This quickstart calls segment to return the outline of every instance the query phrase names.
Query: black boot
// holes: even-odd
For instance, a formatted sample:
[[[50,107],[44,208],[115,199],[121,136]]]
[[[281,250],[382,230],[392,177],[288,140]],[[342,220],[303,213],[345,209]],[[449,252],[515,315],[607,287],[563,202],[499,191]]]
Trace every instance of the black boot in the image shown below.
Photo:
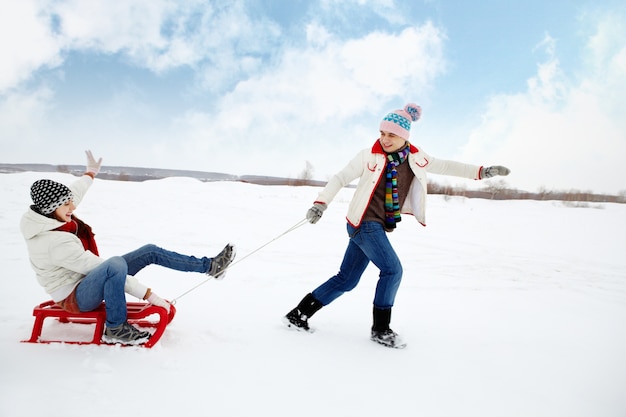
[[[382,331],[389,330],[389,328],[391,317],[391,308],[387,309],[379,309],[375,307],[373,309],[373,322],[372,331]]]
[[[371,340],[388,347],[395,348],[404,348],[406,345],[397,334],[390,329],[391,309],[379,309],[374,306],[373,313],[373,324],[371,332]]]
[[[316,299],[314,297],[310,292],[301,301],[296,308],[292,310],[285,316],[283,320],[287,325],[289,327],[301,331],[310,331],[310,328],[308,324],[308,319],[316,312],[323,307],[323,304]]]

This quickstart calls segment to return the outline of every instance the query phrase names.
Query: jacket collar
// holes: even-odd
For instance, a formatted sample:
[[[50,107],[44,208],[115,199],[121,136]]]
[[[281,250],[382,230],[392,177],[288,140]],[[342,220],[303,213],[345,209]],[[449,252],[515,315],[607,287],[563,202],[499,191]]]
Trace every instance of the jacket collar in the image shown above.
[[[372,147],[371,152],[374,154],[380,154],[384,155],[386,154],[382,148],[382,145],[381,145],[379,140],[376,140],[376,141]],[[411,154],[417,153],[419,152],[418,148],[409,143],[410,151]]]

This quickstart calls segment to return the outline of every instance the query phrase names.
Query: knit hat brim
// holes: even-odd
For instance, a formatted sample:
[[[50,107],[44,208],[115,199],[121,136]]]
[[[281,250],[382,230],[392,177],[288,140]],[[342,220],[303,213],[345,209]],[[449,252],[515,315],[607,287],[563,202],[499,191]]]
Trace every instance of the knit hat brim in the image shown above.
[[[380,125],[380,131],[388,132],[400,137],[408,141],[410,134],[410,130],[403,127],[396,122],[384,118]]]

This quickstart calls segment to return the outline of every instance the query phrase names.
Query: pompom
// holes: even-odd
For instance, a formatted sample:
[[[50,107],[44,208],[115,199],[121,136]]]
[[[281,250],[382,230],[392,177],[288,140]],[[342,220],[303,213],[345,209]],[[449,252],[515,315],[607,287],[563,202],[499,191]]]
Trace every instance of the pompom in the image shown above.
[[[413,122],[419,120],[422,112],[421,107],[413,103],[408,103],[404,108],[405,112],[410,116]]]

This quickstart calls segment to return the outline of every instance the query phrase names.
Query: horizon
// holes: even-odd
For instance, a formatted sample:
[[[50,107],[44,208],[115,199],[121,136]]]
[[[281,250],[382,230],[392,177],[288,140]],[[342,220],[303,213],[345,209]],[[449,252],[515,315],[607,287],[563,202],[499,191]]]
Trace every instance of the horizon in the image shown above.
[[[541,189],[534,191],[512,188],[504,180],[493,179],[483,182],[481,188],[468,188],[462,184],[454,186],[445,183],[429,180],[429,194],[475,198],[486,198],[498,200],[553,200],[571,203],[576,202],[581,204],[596,203],[626,203],[626,190],[617,194],[597,193],[590,190],[568,189]],[[113,166],[102,166],[99,175],[99,180],[124,181],[138,182],[171,178],[191,178],[204,182],[227,181],[239,181],[258,185],[275,186],[281,185],[294,186],[307,186],[324,187],[327,182],[314,179],[309,179],[301,177],[282,177],[267,175],[244,174],[238,175],[223,172],[174,169],[149,167]],[[32,172],[70,174],[77,177],[83,173],[83,165],[73,165],[63,164],[59,165],[45,164],[9,164],[0,162],[0,174],[14,174]],[[356,185],[354,181],[343,188],[352,188]],[[2,167],[12,168],[12,171],[1,171]],[[40,166],[40,170],[33,170],[33,166]],[[24,168],[18,171],[17,167]]]

